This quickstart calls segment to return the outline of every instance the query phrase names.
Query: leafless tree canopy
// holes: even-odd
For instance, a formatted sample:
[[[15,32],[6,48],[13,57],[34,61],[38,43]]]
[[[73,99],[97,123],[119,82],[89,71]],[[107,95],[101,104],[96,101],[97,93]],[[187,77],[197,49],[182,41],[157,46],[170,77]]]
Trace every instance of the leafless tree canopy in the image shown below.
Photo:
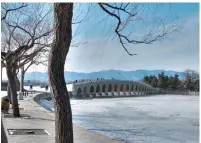
[[[52,9],[50,5],[44,4],[20,4],[24,7],[14,11],[7,12],[6,16],[4,20],[1,24],[2,25],[2,29],[1,34],[2,34],[1,51],[3,52],[1,57],[4,60],[14,57],[13,61],[18,61],[18,67],[20,67],[28,63],[33,60],[36,55],[41,52],[46,52],[51,45],[51,43],[52,23],[50,16],[52,13]],[[9,7],[9,4],[6,5]]]
[[[140,39],[133,38],[132,35],[133,32],[132,31],[128,34],[126,35],[124,32],[129,24],[130,23],[134,23],[138,20],[142,20],[143,18],[144,17],[139,14],[142,9],[145,6],[143,5],[131,3],[98,3],[101,9],[116,20],[115,31],[114,31],[120,42],[122,46],[129,55],[138,55],[130,53],[126,47],[126,44],[152,44],[153,42],[163,40],[163,38],[164,38],[173,32],[179,30],[180,26],[174,24],[168,25],[167,26],[163,23],[163,19],[158,18],[160,21],[161,22],[159,27],[156,28],[158,29],[151,29],[146,32]],[[161,7],[157,6],[156,5],[155,9],[159,9]],[[155,12],[150,10],[149,12],[155,14],[153,13]]]
[[[1,9],[2,9],[1,12],[1,20],[5,20],[9,12],[16,11],[22,8],[27,6],[28,5],[23,3],[21,4],[16,4],[18,3],[10,5],[6,3],[2,3],[1,6],[2,4]]]

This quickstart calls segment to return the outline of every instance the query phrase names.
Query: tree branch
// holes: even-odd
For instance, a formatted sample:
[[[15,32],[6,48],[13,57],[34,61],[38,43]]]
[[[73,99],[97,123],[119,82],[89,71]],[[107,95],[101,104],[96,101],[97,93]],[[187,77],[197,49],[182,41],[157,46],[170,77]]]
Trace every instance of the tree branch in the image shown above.
[[[30,66],[34,63],[33,60],[32,60],[28,66],[24,69],[24,73],[27,71]]]
[[[9,12],[18,10],[22,8],[27,6],[27,4],[22,3],[22,5],[16,8],[6,9],[5,10],[5,14],[1,19],[1,21],[5,20]]]
[[[126,10],[130,3],[127,3],[124,7],[122,3],[119,7],[118,5],[113,6],[112,4],[104,3],[98,3],[101,9],[105,12],[112,17],[114,17],[117,21],[115,32],[122,46],[129,56],[138,55],[136,54],[131,54],[128,50],[125,45],[128,43],[133,44],[152,44],[153,42],[162,40],[163,38],[173,32],[178,31],[178,28],[180,27],[174,26],[174,25],[167,28],[166,29],[163,25],[163,28],[157,35],[153,36],[153,32],[149,31],[149,33],[144,36],[145,37],[140,40],[130,39],[129,36],[131,33],[128,35],[121,34],[123,30],[130,21],[133,21],[132,18],[136,17],[138,13],[137,11],[135,12],[133,11],[137,9],[136,6],[130,11]],[[120,15],[120,13],[123,13],[128,15],[128,17],[125,22],[123,26],[122,25],[122,19]],[[114,10],[118,11],[115,14]],[[108,8],[110,9],[107,9]]]
[[[115,17],[118,21],[115,31],[115,32],[118,36],[121,44],[124,49],[130,56],[136,55],[138,54],[132,54],[128,51],[123,42],[121,38],[121,34],[119,33],[119,29],[121,22],[121,20],[119,16],[111,12],[104,7],[102,3],[98,3],[101,8],[107,13],[113,17]]]

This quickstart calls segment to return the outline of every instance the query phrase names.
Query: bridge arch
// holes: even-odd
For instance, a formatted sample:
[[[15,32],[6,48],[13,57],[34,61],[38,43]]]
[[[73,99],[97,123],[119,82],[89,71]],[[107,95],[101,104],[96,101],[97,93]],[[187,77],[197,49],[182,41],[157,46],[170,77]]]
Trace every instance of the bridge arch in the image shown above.
[[[129,91],[129,84],[127,84],[126,87],[126,91]]]
[[[96,88],[96,92],[99,93],[100,92],[100,88],[99,83]]]
[[[144,87],[142,86],[141,92],[144,92]]]
[[[111,92],[112,90],[112,86],[113,85],[109,84],[108,91]]]
[[[135,91],[136,93],[138,90],[138,86],[136,84]]]
[[[106,85],[104,83],[102,87],[102,92],[105,92],[106,90]]]
[[[138,91],[139,92],[141,92],[141,86],[139,86]]]
[[[84,92],[86,95],[87,91],[87,87],[84,87],[83,93]]]
[[[132,93],[134,89],[134,85],[132,84],[131,89]]]
[[[114,89],[115,92],[117,92],[118,88],[118,86],[119,85],[115,84]]]
[[[121,92],[123,92],[123,88],[124,88],[123,84],[121,84],[120,89]]]
[[[90,93],[94,93],[94,86],[92,84],[90,87]]]
[[[81,94],[82,92],[81,88],[79,87],[77,91],[77,94]]]

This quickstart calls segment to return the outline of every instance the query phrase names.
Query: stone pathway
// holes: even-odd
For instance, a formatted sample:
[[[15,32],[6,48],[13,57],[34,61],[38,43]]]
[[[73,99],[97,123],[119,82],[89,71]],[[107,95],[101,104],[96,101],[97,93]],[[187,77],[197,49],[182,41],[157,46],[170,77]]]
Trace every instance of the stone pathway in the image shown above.
[[[24,115],[28,115],[32,117],[31,119],[19,118],[3,118],[2,116],[2,121],[6,132],[5,132],[8,139],[8,143],[53,143],[55,142],[54,138],[55,138],[54,114],[48,111],[36,103],[33,99],[35,95],[31,97],[27,97],[23,100],[19,100],[19,106],[20,108],[24,108],[24,110],[20,110],[21,115],[24,114]],[[74,143],[124,143],[121,141],[117,141],[98,133],[82,128],[77,125],[73,124],[74,138]],[[8,135],[7,129],[44,129],[51,135]],[[8,112],[11,114],[12,110]]]
[[[1,143],[8,143],[6,135],[3,124],[2,125],[2,120],[1,123]]]

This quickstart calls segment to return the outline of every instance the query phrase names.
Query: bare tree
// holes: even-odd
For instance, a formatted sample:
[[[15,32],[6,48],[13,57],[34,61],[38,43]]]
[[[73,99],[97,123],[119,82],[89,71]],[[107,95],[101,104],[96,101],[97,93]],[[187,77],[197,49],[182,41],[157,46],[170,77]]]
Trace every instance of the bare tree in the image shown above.
[[[42,50],[32,59],[25,65],[21,67],[20,82],[20,92],[23,92],[24,90],[24,78],[25,74],[30,67],[34,65],[40,65],[47,66],[47,62],[48,56],[47,54],[49,53],[49,47],[47,44],[47,47]]]
[[[71,43],[72,35],[72,27],[73,7],[73,3],[66,3],[60,4],[55,3],[54,6],[54,38],[52,47],[50,51],[48,62],[48,75],[49,81],[52,89],[53,97],[53,101],[55,110],[55,142],[58,143],[72,143],[73,141],[73,133],[72,118],[72,114],[70,102],[68,94],[64,77],[64,67],[67,54]]]
[[[8,5],[7,3],[2,3],[1,6],[1,10],[2,8],[1,13],[1,20],[5,20],[9,12],[16,11],[22,8],[27,6],[28,5],[24,3],[20,4],[15,3],[17,4]]]
[[[22,67],[26,64],[30,62],[36,55],[42,51],[45,47],[50,46],[48,39],[51,35],[52,30],[51,27],[51,22],[48,16],[52,10],[48,10],[47,5],[43,4],[30,4],[22,9],[11,11],[7,14],[6,19],[1,23],[2,27],[2,52],[1,57],[4,62],[5,60],[5,65],[7,73],[9,86],[10,86],[12,98],[13,112],[14,117],[20,117],[19,109],[18,105],[16,83],[16,70]],[[44,9],[46,10],[44,13]]]
[[[54,36],[53,45],[50,51],[48,62],[48,76],[52,89],[54,106],[55,108],[55,127],[56,143],[73,143],[73,136],[72,117],[72,113],[69,99],[64,77],[64,66],[67,55],[71,44],[72,36],[72,29],[73,7],[73,3],[54,3]],[[141,40],[132,39],[129,35],[122,34],[129,22],[135,22],[135,18],[137,17],[138,13],[136,10],[136,4],[128,3],[113,3],[115,4],[109,3],[97,3],[103,11],[110,16],[116,19],[117,23],[114,31],[119,40],[120,43],[126,52],[131,56],[137,54],[131,54],[127,49],[125,45],[129,43],[132,44],[150,44],[156,41],[159,41],[173,32],[177,30],[178,27],[171,25],[165,28],[163,23],[159,31],[155,34],[154,30],[148,31],[148,33],[143,36]]]
[[[24,81],[24,76],[27,70],[33,65],[42,65],[47,66],[47,61],[48,57],[47,53],[49,53],[49,46],[51,46],[53,37],[49,37],[48,42],[49,40],[49,44],[45,46],[47,46],[47,48],[45,48],[41,51],[27,64],[22,67],[21,68],[20,87],[20,91],[23,92],[24,88],[23,89]],[[92,9],[92,5],[89,5],[85,11],[83,9],[81,5],[83,5],[78,3],[77,2],[76,7],[77,7],[76,12],[78,12],[72,20],[72,25],[81,24],[85,22],[89,19],[91,15],[90,16],[90,12]],[[81,45],[86,44],[87,42],[86,38],[81,39],[77,40],[76,37],[79,36],[80,33],[79,28],[73,33],[72,38],[71,47],[77,47]]]

